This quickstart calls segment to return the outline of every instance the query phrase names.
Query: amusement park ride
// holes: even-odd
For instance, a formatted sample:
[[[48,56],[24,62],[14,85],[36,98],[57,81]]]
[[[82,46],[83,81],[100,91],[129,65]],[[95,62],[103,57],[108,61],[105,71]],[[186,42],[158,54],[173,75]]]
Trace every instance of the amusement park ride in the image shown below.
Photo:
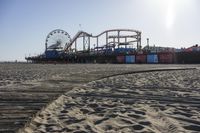
[[[60,50],[69,51],[71,52],[73,45],[75,46],[73,50],[78,51],[77,46],[77,40],[80,38],[84,39],[83,40],[82,44],[83,46],[83,51],[88,50],[86,51],[90,51],[90,40],[91,38],[95,38],[96,40],[96,45],[95,49],[98,51],[99,49],[106,48],[116,48],[116,46],[118,47],[121,45],[126,45],[124,46],[130,45],[135,42],[137,43],[137,47],[138,49],[141,45],[141,32],[136,30],[126,29],[119,29],[107,30],[95,36],[93,36],[93,35],[83,31],[80,31],[71,39],[69,34],[63,30],[58,29],[54,30],[47,35],[45,46],[46,46],[46,51],[52,49],[56,49]],[[99,37],[103,36],[105,33],[105,37],[106,43],[104,46],[99,46]],[[126,33],[126,35],[121,35],[124,33]],[[123,41],[121,40],[124,39]],[[85,47],[88,46],[87,48]]]
[[[47,62],[56,61],[61,62],[62,59],[62,61],[71,62],[88,62],[93,61],[98,62],[98,60],[97,56],[99,57],[100,56],[105,59],[100,59],[106,61],[106,55],[108,59],[111,56],[113,56],[123,51],[132,52],[132,53],[137,50],[141,49],[141,32],[137,30],[127,29],[115,29],[103,31],[103,32],[95,36],[84,31],[79,31],[72,39],[70,36],[66,31],[59,29],[57,29],[52,31],[47,35],[45,43],[45,50],[44,54],[32,57],[26,57],[27,62],[28,61],[37,62]],[[95,39],[95,43],[93,49],[91,46],[91,38],[94,42]],[[99,38],[103,39],[105,43],[103,46]],[[79,41],[77,40],[82,40],[81,43],[76,43]],[[82,49],[80,49],[80,45],[82,45]],[[114,63],[114,60],[110,61]]]
[[[40,63],[127,63],[131,64],[136,63],[193,63],[200,63],[200,59],[198,58],[200,55],[200,47],[192,47],[189,53],[187,49],[186,50],[178,51],[174,48],[160,47],[149,47],[149,40],[147,37],[147,46],[142,49],[141,44],[141,31],[130,29],[113,29],[104,31],[97,35],[93,35],[88,33],[84,31],[80,31],[76,33],[76,34],[72,39],[66,31],[59,29],[57,29],[50,32],[47,36],[45,42],[45,51],[42,55],[26,57],[27,62]]]

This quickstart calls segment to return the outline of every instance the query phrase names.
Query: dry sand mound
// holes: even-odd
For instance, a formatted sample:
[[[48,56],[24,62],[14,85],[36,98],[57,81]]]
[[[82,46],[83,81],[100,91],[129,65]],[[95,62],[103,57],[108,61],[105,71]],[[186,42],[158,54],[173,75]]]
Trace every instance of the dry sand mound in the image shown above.
[[[82,132],[125,132],[136,132],[140,133],[145,132],[152,133],[150,132],[163,133],[180,133],[200,132],[200,70],[180,70],[178,71],[141,73],[124,75],[106,78],[96,81],[91,82],[80,87],[77,87],[63,95],[38,114],[26,128],[19,132],[71,132],[75,133]]]

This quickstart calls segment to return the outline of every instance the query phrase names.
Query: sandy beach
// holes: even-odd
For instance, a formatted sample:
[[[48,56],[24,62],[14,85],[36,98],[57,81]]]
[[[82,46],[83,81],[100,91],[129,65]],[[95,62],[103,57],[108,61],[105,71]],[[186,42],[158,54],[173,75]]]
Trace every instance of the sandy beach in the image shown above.
[[[4,133],[25,132],[115,132],[199,132],[199,119],[200,115],[199,106],[199,83],[200,79],[199,74],[200,65],[134,65],[102,64],[65,64],[61,65],[45,64],[0,64],[0,128],[0,132]]]
[[[75,87],[71,90],[62,95],[57,99],[44,108],[22,129],[18,132],[25,132],[29,133],[34,132],[71,132],[75,133],[82,132],[99,132],[97,133],[106,132],[123,132],[125,133],[130,132],[145,133],[190,133],[200,132],[200,94],[199,90],[200,82],[200,69],[190,69],[188,70],[170,70],[125,74],[113,76],[110,76],[89,82]]]

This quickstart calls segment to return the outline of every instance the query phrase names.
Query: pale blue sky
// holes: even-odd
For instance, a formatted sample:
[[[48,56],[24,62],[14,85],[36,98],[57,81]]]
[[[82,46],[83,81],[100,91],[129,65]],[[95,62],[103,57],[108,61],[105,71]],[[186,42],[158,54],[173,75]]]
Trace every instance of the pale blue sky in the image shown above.
[[[142,46],[146,46],[146,37],[150,38],[150,43],[151,45],[155,44],[159,46],[170,46],[179,48],[182,47],[188,47],[196,44],[200,44],[200,0],[0,0],[0,30],[1,28],[0,37],[0,61],[13,60],[24,60],[25,55],[31,54],[32,55],[44,52],[45,42],[46,35],[51,31],[58,28],[65,30],[73,37],[76,32],[80,30],[79,25],[81,23],[83,30],[89,33],[97,34],[107,29],[120,28],[129,28],[142,31]]]

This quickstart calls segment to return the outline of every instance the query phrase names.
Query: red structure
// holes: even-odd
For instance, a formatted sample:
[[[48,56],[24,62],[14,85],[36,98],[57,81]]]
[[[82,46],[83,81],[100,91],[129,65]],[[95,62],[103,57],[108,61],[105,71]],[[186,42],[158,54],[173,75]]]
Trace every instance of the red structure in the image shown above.
[[[125,56],[121,55],[120,55],[116,57],[117,59],[117,63],[125,63]]]
[[[136,63],[147,63],[147,55],[145,54],[137,54],[136,57]]]
[[[170,52],[160,52],[162,53],[158,53],[158,55],[159,63],[163,63],[168,64],[174,63],[175,58],[174,57],[174,53]]]

